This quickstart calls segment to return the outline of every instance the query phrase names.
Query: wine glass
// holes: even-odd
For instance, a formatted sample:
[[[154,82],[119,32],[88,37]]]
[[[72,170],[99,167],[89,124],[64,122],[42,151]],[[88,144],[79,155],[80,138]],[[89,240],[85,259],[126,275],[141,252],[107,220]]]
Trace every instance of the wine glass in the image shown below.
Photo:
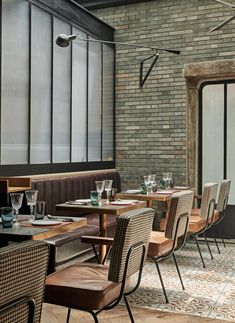
[[[11,202],[12,206],[15,211],[15,217],[18,224],[19,221],[19,209],[21,208],[23,199],[23,193],[10,193]]]
[[[112,188],[112,186],[113,180],[104,180],[104,190],[106,191],[107,199],[107,204],[109,204],[109,198]]]
[[[27,203],[27,205],[31,206],[30,207],[30,211],[31,217],[34,213],[34,207],[36,204],[37,200],[38,190],[28,190],[26,191],[25,191]]]
[[[101,205],[101,200],[102,194],[104,190],[104,183],[105,185],[104,181],[95,181],[96,187],[96,189],[98,193],[98,197],[99,205]]]
[[[145,175],[144,177],[143,175],[145,186],[146,184],[146,188],[147,194],[151,193],[151,188],[149,179],[149,175]]]
[[[151,188],[151,193],[153,193],[153,188],[152,190],[154,183],[155,185],[156,175],[152,174],[151,174],[149,175],[148,176],[148,181]]]
[[[163,174],[163,180],[165,184],[165,188],[167,189],[171,188],[172,176],[172,172],[166,172],[164,173]]]

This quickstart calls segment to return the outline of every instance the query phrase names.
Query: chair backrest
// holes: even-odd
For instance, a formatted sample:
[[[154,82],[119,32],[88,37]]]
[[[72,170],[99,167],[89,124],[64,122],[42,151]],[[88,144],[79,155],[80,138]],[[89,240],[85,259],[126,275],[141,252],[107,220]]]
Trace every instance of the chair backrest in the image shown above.
[[[0,308],[3,309],[5,305],[23,297],[30,297],[35,300],[36,305],[35,310],[34,323],[40,323],[42,305],[44,294],[44,287],[47,271],[49,252],[49,247],[45,242],[39,241],[32,241],[28,241],[10,245],[6,247],[0,248]],[[27,304],[23,304],[12,308],[0,315],[0,322],[23,323],[28,322],[28,316],[29,308]]]
[[[110,262],[108,280],[118,283],[122,282],[123,278],[124,270],[128,252],[131,246],[143,242],[146,246],[146,251],[145,258],[147,254],[148,245],[152,228],[155,211],[150,208],[141,208],[126,213],[121,215],[118,219],[112,250],[112,254]],[[127,274],[127,278],[133,274],[139,270],[142,253],[142,248],[139,248],[132,252],[130,259]]]
[[[166,238],[171,239],[178,238],[186,234],[188,226],[188,219],[191,212],[193,201],[194,196],[194,192],[189,190],[185,191],[179,192],[173,194],[171,198],[171,200],[168,217],[165,233]]]
[[[226,208],[228,200],[229,193],[231,184],[231,180],[226,179],[224,180],[223,180],[220,186],[219,194],[218,199],[217,207],[216,208],[219,213],[223,212]]]
[[[206,219],[211,217],[213,213],[214,209],[214,204],[216,199],[218,187],[218,184],[216,183],[206,183],[204,186],[202,197],[200,212],[200,217],[206,220]]]

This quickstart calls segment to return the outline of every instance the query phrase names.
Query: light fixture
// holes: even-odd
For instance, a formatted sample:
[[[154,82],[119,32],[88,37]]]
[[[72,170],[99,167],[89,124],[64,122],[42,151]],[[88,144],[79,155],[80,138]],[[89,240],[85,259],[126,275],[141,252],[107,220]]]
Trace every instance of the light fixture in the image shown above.
[[[155,51],[155,54],[154,54],[147,58],[140,61],[140,72],[139,81],[140,87],[142,87],[147,79],[150,73],[153,68],[159,57],[159,51],[163,51],[178,55],[180,54],[180,51],[171,49],[159,48],[139,44],[122,42],[111,41],[101,40],[86,38],[81,38],[79,34],[75,35],[60,34],[57,38],[56,40],[56,44],[61,47],[68,47],[72,41],[76,39],[76,41],[95,42],[107,44],[111,44],[120,45],[138,48],[141,48]],[[150,59],[152,58],[155,57],[151,65],[146,73],[144,77],[143,76],[143,66],[145,61]]]

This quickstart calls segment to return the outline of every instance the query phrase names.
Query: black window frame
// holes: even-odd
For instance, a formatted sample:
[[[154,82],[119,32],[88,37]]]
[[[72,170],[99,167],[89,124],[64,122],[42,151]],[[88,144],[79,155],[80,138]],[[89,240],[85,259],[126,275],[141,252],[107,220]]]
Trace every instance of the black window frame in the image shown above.
[[[216,80],[206,81],[201,84],[199,88],[199,101],[198,122],[198,128],[199,126],[198,133],[198,187],[199,193],[202,193],[203,188],[202,185],[202,162],[203,156],[202,149],[203,142],[202,144],[203,134],[202,124],[203,120],[203,91],[204,87],[209,86],[207,85],[222,84],[224,85],[224,122],[223,120],[224,126],[224,147],[223,166],[224,164],[223,171],[223,178],[226,179],[227,177],[227,85],[230,84],[235,83],[235,79],[226,79],[224,80]]]
[[[70,162],[66,163],[53,163],[52,154],[52,138],[53,134],[51,132],[51,162],[46,164],[30,164],[30,120],[31,102],[30,98],[31,88],[31,52],[29,59],[29,96],[28,100],[29,116],[28,124],[29,122],[28,157],[28,164],[0,165],[0,176],[16,176],[34,174],[42,174],[64,172],[69,172],[91,170],[115,168],[115,97],[115,46],[110,45],[114,50],[114,67],[113,65],[114,76],[113,97],[114,95],[113,110],[113,126],[114,124],[113,133],[113,160],[111,161],[71,162],[71,156],[72,142],[70,141]],[[88,35],[100,39],[113,41],[114,29],[91,14],[73,1],[60,0],[56,2],[52,0],[28,0],[29,4],[29,48],[31,48],[31,9],[33,4],[51,15],[52,29],[53,27],[53,17],[59,18],[70,24],[72,30],[72,27],[77,28],[86,33]],[[2,52],[2,35],[0,32],[0,56]],[[2,9],[0,15],[0,27],[2,27]],[[52,123],[53,105],[51,101],[51,121]],[[53,63],[51,73],[52,77],[51,81],[53,85]],[[1,121],[1,99],[0,101],[0,123]],[[70,117],[71,115],[72,103],[70,101]],[[102,79],[101,83],[103,87],[103,68],[102,71]],[[0,64],[0,75],[2,75],[2,69]],[[1,144],[1,132],[0,134],[0,146]],[[1,88],[1,76],[0,79],[0,90]],[[102,155],[102,144],[101,146],[101,157]],[[51,91],[53,91],[53,86],[51,87]],[[88,109],[88,100],[86,109]],[[2,62],[1,56],[0,57],[0,62]],[[2,6],[2,2],[0,2],[0,6]],[[51,55],[53,55],[53,51],[52,49]],[[71,72],[72,70],[72,62],[71,64]],[[70,132],[70,138],[71,140],[71,130]],[[85,135],[88,136],[88,131]],[[72,47],[71,49],[71,56],[72,54]],[[51,97],[53,101],[53,94]]]

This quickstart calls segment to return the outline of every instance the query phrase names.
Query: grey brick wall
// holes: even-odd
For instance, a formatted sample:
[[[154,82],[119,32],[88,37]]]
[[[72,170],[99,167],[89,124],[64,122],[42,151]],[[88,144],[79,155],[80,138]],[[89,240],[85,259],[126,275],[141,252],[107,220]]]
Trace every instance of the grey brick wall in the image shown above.
[[[142,181],[142,176],[149,173],[156,173],[159,180],[163,171],[172,171],[177,184],[185,184],[186,180],[187,151],[187,117],[186,82],[183,73],[184,64],[233,58],[235,54],[235,23],[231,22],[220,31],[211,34],[207,32],[232,14],[231,8],[211,0],[158,0],[147,2],[97,10],[92,12],[115,28],[115,41],[136,42],[143,44],[182,50],[180,56],[174,55],[161,51],[159,61],[142,89],[139,88],[139,60],[148,56],[152,53],[142,49],[122,47],[117,47],[116,66],[116,146],[117,168],[121,174],[123,187],[134,188]]]

